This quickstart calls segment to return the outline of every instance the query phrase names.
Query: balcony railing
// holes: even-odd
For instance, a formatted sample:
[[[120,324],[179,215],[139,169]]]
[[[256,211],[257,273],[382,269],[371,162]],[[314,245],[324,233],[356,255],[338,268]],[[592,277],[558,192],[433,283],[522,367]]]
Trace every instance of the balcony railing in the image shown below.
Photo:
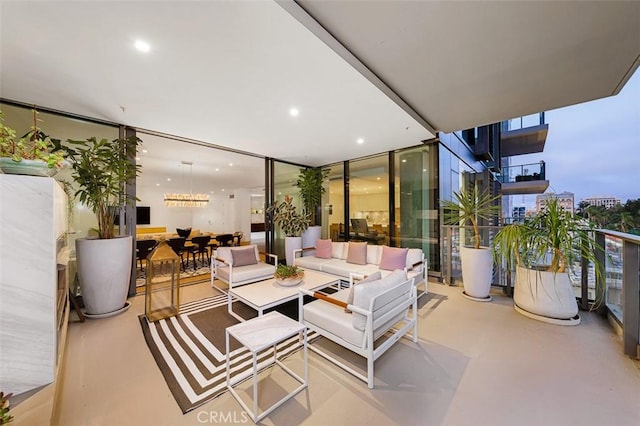
[[[496,179],[502,183],[509,183],[545,180],[545,162],[540,162],[538,163],[534,163],[519,165],[514,165],[507,167],[502,167],[501,172],[502,173],[496,174]]]
[[[502,131],[508,131],[521,129],[540,125],[545,124],[545,112],[541,112],[525,116],[518,117],[508,120],[502,122]]]
[[[569,273],[580,308],[584,310],[595,309],[613,319],[623,329],[623,339],[624,353],[634,358],[640,358],[640,237],[635,235],[599,229],[594,235],[600,246],[605,248],[604,252],[596,253],[602,266],[602,274],[596,274],[594,265],[579,259],[569,266]],[[442,276],[445,283],[450,285],[461,284],[460,244],[470,245],[474,233],[471,227],[461,228],[457,226],[442,226],[442,239],[441,243],[442,257]],[[512,295],[513,271],[507,271],[503,265],[494,265],[493,285],[502,287],[505,294]],[[495,226],[480,226],[482,246],[490,246],[494,236],[502,228]],[[601,276],[604,282],[595,281]]]

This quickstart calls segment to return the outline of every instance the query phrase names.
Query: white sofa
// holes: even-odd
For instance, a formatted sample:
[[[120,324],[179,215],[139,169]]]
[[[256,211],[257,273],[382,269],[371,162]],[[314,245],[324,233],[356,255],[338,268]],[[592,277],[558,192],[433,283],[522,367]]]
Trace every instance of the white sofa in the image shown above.
[[[412,330],[412,341],[417,343],[417,303],[416,288],[413,283],[413,279],[408,279],[405,271],[397,270],[381,279],[364,284],[359,284],[354,287],[353,304],[347,304],[350,287],[328,296],[299,289],[299,320],[311,330],[366,358],[367,362],[367,374],[364,375],[336,359],[312,343],[308,345],[310,349],[367,383],[369,388],[374,388],[374,362],[400,338]],[[320,299],[305,304],[303,299],[305,295]],[[375,341],[383,335],[389,335],[382,343],[374,345]],[[409,308],[412,308],[412,315],[408,314]],[[345,308],[353,312],[346,313]]]
[[[215,288],[214,280],[217,279],[227,284],[230,289],[238,286],[272,278],[276,269],[278,258],[276,255],[266,254],[265,255],[274,259],[273,265],[261,261],[257,245],[251,244],[249,245],[234,247],[218,247],[211,261],[212,265],[211,286]],[[256,263],[242,266],[234,266],[233,251],[244,250],[253,249],[255,254]],[[227,290],[219,288],[222,292]]]
[[[377,271],[381,271],[383,278],[393,271],[379,269],[382,256],[383,246],[379,245],[371,245],[367,244],[367,265],[356,264],[347,262],[349,242],[332,242],[332,254],[330,259],[316,257],[315,254],[310,256],[304,256],[305,252],[315,251],[315,247],[299,249],[294,251],[294,264],[303,268],[311,269],[340,276],[348,280],[354,276],[360,279]],[[414,285],[417,287],[423,284],[424,292],[420,296],[428,292],[426,276],[427,266],[422,249],[409,248],[407,254],[405,267],[408,277],[414,279]]]

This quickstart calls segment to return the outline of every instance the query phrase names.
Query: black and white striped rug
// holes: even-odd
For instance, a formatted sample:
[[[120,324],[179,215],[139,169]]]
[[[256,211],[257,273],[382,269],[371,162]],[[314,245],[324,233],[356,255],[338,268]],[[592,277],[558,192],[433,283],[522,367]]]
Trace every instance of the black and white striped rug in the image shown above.
[[[145,339],[152,354],[180,408],[186,413],[218,396],[226,391],[225,328],[239,322],[227,312],[227,295],[219,295],[182,305],[178,316],[149,323],[143,314],[139,318]],[[251,353],[232,339],[231,350],[231,374],[234,379],[250,377],[252,370],[252,360]],[[284,358],[301,348],[297,336],[278,344],[278,354]],[[239,302],[234,302],[234,311],[244,318],[248,319],[256,316],[256,311]],[[269,351],[264,351],[259,357],[258,369],[264,368],[273,354]]]

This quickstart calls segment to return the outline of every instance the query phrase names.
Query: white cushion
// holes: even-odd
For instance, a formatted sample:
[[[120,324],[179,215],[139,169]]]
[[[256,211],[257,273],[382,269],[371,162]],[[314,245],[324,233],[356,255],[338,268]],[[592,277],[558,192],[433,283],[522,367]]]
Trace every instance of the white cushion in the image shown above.
[[[330,263],[333,259],[328,259],[320,258],[313,256],[307,257],[296,257],[294,261],[294,265],[304,268],[312,269],[318,271],[323,271],[323,265]]]
[[[407,280],[407,275],[404,270],[397,270],[376,282],[369,283],[366,285],[354,287],[354,301],[353,305],[369,311],[371,300],[385,291]],[[364,330],[366,326],[366,316],[355,312],[352,313],[353,321],[353,327],[359,330]]]
[[[343,242],[332,242],[332,258],[340,259],[342,258],[342,254],[345,243]]]
[[[412,248],[407,251],[406,266],[407,268],[411,268],[412,265],[422,260],[422,254],[423,254],[421,249]],[[422,266],[416,268],[416,271],[420,271],[422,270]]]
[[[276,266],[261,262],[260,263],[233,268],[233,281],[231,284],[241,283],[251,281],[256,281],[268,277],[272,277],[275,272]],[[229,268],[221,268],[220,272],[223,270]]]
[[[367,253],[366,260],[368,264],[372,264],[379,265],[381,260],[382,252],[382,247],[384,246],[372,245],[367,245]]]
[[[349,243],[347,242],[343,242],[343,247],[341,255],[339,258],[340,259],[346,260],[348,258],[349,248]]]
[[[362,348],[364,340],[364,332],[356,329],[352,326],[352,315],[344,312],[343,308],[320,300],[316,300],[303,306],[304,323],[308,325],[310,324],[327,331],[332,334],[339,337],[347,342]],[[345,302],[349,289],[345,289],[331,295],[331,297]]]

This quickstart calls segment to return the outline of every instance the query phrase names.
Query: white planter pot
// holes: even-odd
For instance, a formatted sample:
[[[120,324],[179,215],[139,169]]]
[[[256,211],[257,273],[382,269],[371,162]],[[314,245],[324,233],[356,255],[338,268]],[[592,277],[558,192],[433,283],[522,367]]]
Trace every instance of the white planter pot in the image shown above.
[[[462,276],[465,294],[473,298],[482,299],[488,299],[491,286],[493,270],[493,264],[492,253],[489,248],[482,248],[478,249],[466,247],[461,247],[461,256]]]
[[[77,270],[82,298],[88,315],[101,315],[121,310],[125,305],[128,293],[129,283],[132,265],[132,236],[127,236],[110,239],[76,239]]]
[[[285,237],[285,256],[287,265],[293,265],[294,256],[293,253],[294,250],[302,248],[302,237]]]
[[[576,300],[568,273],[556,273],[534,270],[518,266],[516,270],[516,279],[513,298],[517,307],[532,314],[553,319],[567,320],[576,317],[578,313],[578,308]]]
[[[322,226],[312,226],[308,227],[305,231],[302,236],[302,248],[315,247],[317,242],[321,238]],[[303,254],[311,256],[315,254],[315,251],[310,251]]]

